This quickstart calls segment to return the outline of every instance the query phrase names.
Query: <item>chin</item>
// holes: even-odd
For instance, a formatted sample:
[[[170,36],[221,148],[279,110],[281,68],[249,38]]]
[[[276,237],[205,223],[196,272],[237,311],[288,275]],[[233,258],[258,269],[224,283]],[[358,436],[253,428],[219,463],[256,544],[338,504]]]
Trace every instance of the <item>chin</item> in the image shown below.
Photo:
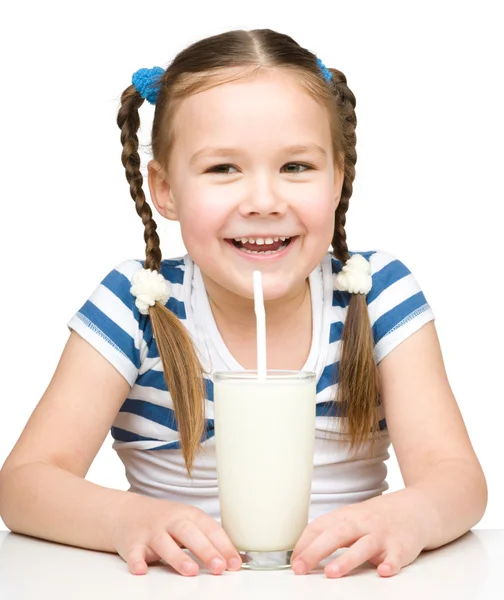
[[[280,299],[293,292],[293,286],[288,284],[292,282],[288,282],[284,281],[270,284],[268,281],[263,281],[263,296],[265,301],[272,301]]]
[[[290,291],[288,286],[282,285],[269,285],[263,281],[263,299],[265,302],[277,300],[285,296]],[[242,285],[238,286],[234,285],[225,285],[223,286],[236,295],[251,300],[255,299],[252,278],[249,285],[248,282],[242,282]]]

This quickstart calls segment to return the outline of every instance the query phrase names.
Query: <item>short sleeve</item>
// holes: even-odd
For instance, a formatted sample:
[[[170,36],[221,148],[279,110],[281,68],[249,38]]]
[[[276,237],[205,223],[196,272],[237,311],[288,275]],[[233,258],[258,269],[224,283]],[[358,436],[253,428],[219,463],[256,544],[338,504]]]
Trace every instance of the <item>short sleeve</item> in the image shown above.
[[[140,314],[134,302],[135,298],[130,292],[132,276],[135,272],[143,267],[142,262],[134,260],[128,260],[120,264],[107,275],[80,309],[70,320],[67,325],[70,330],[74,330],[104,356],[121,374],[132,387],[137,379],[145,344],[143,337],[144,316]]]
[[[431,308],[415,277],[405,265],[391,254],[381,251],[377,251],[369,257],[372,276],[372,288],[366,297],[375,346],[375,357],[377,364],[392,350],[424,325],[435,318]]]

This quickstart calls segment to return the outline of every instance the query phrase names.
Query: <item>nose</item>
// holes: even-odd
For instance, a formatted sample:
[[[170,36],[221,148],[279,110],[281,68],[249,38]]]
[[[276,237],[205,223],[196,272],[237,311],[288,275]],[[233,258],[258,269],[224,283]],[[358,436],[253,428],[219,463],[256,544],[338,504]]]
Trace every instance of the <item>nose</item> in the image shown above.
[[[251,181],[239,206],[240,215],[245,217],[256,216],[262,217],[275,216],[281,216],[286,213],[287,202],[271,180],[267,177],[258,177],[253,181]]]

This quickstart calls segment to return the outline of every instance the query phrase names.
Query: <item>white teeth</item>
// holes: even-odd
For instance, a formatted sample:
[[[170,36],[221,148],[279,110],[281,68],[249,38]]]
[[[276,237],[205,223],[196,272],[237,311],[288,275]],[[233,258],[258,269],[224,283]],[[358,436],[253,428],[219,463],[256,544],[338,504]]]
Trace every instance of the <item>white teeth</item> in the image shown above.
[[[249,238],[234,238],[234,241],[244,244],[246,243],[264,245],[270,245],[280,240],[283,242],[291,238],[289,237],[270,237],[266,238],[255,238],[257,239]]]

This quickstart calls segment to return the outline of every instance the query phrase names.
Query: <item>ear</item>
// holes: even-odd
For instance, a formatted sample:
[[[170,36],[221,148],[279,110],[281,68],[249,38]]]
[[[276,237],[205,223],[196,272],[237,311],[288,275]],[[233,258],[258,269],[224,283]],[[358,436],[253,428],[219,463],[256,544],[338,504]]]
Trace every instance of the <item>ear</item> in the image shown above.
[[[163,216],[170,220],[178,220],[176,206],[172,196],[171,188],[169,184],[166,172],[157,160],[151,160],[148,164],[148,182],[151,198],[158,212]]]

